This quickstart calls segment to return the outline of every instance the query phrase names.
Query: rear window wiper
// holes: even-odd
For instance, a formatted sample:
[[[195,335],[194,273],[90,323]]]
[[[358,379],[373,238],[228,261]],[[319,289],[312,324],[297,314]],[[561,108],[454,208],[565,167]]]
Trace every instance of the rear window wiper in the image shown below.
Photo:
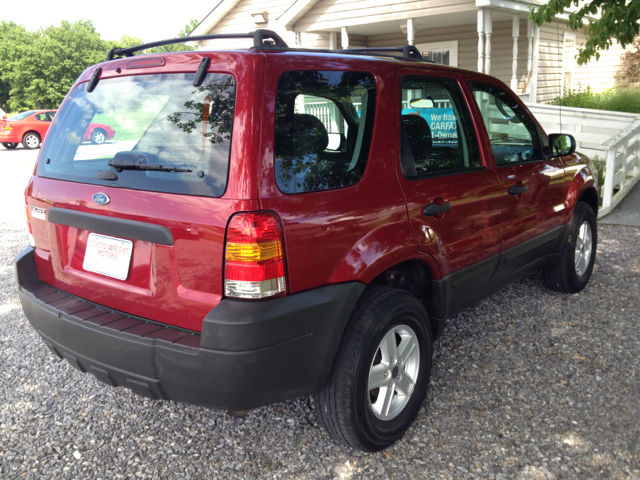
[[[113,159],[108,161],[108,165],[114,168],[118,172],[126,169],[131,170],[163,171],[168,172],[192,172],[193,170],[185,168],[172,167],[168,166],[127,161]]]

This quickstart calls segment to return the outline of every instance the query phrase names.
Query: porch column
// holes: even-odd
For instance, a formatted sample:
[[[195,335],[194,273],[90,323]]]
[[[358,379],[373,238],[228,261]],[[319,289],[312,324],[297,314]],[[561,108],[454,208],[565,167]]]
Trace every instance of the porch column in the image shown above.
[[[329,48],[330,50],[334,50],[337,49],[338,42],[337,39],[337,32],[330,32],[329,35]]]
[[[341,30],[341,41],[342,49],[348,49],[349,47],[349,40],[348,36],[347,29],[346,27],[342,27]]]
[[[478,43],[478,57],[477,68],[478,72],[482,73],[484,66],[484,9],[479,9],[477,13],[477,21]]]
[[[527,82],[528,84],[532,74],[533,60],[533,50],[534,28],[534,23],[530,20],[528,20],[527,27],[528,54],[527,59]]]
[[[512,76],[511,83],[511,89],[517,93],[518,82],[517,75],[518,53],[519,24],[519,17],[514,16],[512,20],[513,22],[512,26],[513,46]]]
[[[299,48],[302,47],[301,32],[294,32],[295,45]]]
[[[415,37],[414,22],[412,18],[411,18],[407,20],[407,39],[408,45],[414,45]]]
[[[491,51],[491,46],[492,24],[492,10],[487,10],[485,14],[485,73],[490,75],[491,59],[490,61]]]

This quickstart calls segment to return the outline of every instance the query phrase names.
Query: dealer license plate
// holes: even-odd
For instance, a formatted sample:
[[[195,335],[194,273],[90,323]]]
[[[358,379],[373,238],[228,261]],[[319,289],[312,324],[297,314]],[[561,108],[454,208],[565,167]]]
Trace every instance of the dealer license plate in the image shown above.
[[[93,233],[89,233],[83,266],[84,270],[97,273],[122,280],[127,279],[132,254],[133,246],[132,241],[102,235]]]

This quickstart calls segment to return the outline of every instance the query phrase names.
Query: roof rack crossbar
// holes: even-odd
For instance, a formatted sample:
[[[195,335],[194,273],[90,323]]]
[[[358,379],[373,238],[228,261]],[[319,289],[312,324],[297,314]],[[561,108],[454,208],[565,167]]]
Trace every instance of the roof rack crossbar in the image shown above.
[[[254,49],[285,48],[289,47],[280,36],[272,31],[264,29],[259,29],[252,32],[244,33],[215,34],[176,38],[158,41],[126,48],[114,48],[110,50],[107,56],[107,61],[113,60],[117,57],[131,57],[135,52],[161,46],[188,42],[209,40],[222,39],[231,39],[254,38]]]

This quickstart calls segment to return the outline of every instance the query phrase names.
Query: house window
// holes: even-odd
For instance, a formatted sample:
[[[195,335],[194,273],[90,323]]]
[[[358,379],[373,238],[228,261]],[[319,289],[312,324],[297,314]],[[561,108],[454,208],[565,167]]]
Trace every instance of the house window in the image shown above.
[[[562,88],[561,97],[565,91],[573,89],[573,78],[575,62],[576,48],[576,34],[564,31],[562,59]]]
[[[421,53],[426,60],[430,60],[438,64],[447,65],[458,67],[458,41],[448,41],[446,42],[440,42],[417,44],[416,47]]]

